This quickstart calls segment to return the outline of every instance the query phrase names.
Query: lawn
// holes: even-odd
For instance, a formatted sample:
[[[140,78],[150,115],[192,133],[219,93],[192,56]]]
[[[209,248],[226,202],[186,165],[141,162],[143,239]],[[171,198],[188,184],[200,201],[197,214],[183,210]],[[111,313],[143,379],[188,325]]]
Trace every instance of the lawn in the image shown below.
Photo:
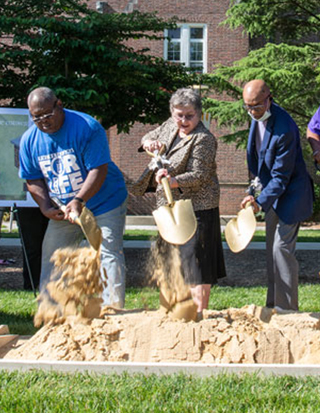
[[[320,378],[309,377],[299,378],[286,376],[280,377],[268,377],[245,374],[240,376],[221,374],[207,378],[203,378],[182,374],[175,374],[164,376],[134,374],[108,375],[96,375],[91,373],[71,374],[37,371],[25,372],[0,372],[0,413],[6,413],[85,412],[139,413],[144,412],[193,412],[203,413],[210,412],[287,413],[320,412],[318,405],[320,394]],[[36,309],[36,303],[32,292],[0,290],[0,324],[9,324],[10,332],[25,335],[33,334],[37,331],[33,326],[32,319]],[[241,307],[248,304],[264,305],[266,291],[265,287],[245,287],[237,288],[216,286],[212,289],[209,307],[217,310],[232,307]],[[157,289],[149,288],[128,288],[126,294],[126,308],[134,308],[157,309],[159,304],[159,294]],[[299,288],[300,306],[302,311],[320,312],[320,285],[301,284]]]
[[[274,377],[264,378],[255,374],[238,376],[221,374],[215,377],[199,378],[183,374],[164,376],[149,375],[145,376],[141,374],[131,375],[126,374],[109,376],[88,374],[76,374],[72,375],[61,373],[33,371],[28,373],[1,373],[0,378],[0,407],[1,413],[42,413],[51,412],[68,413],[72,412],[81,413],[86,412],[109,413],[156,413],[160,412],[175,413],[210,413],[214,412],[237,413],[294,413],[319,412],[320,379],[312,377],[300,378],[288,377]]]
[[[163,376],[135,374],[107,375],[97,375],[90,373],[70,374],[32,370],[28,372],[10,372],[0,371],[0,413],[20,413],[30,412],[34,413],[57,412],[61,413],[78,412],[110,412],[115,413],[166,412],[170,413],[181,412],[202,413],[217,412],[270,413],[289,413],[320,412],[319,400],[320,396],[320,378],[316,377],[266,376],[255,374],[244,374],[239,376],[227,374],[202,378],[184,374],[175,374]],[[12,334],[29,335],[36,333],[32,321],[36,309],[36,302],[32,292],[0,290],[0,324],[8,324]],[[220,310],[231,307],[238,308],[248,304],[265,305],[266,287],[230,287],[214,286],[211,292],[209,308]],[[149,288],[129,288],[126,292],[126,308],[158,309],[159,304],[159,293],[157,289]],[[299,289],[300,311],[320,312],[320,285],[300,284]]]
[[[130,229],[125,231],[123,238],[125,240],[151,240],[156,238],[159,232],[155,230],[150,230],[138,229],[134,230]],[[320,242],[320,230],[306,229],[300,229],[298,236],[298,242]],[[12,232],[8,232],[7,228],[3,227],[1,233],[1,237],[6,238],[19,238],[19,233],[15,228]],[[252,242],[265,242],[265,230],[257,230],[254,235]],[[222,240],[225,241],[224,233],[222,233]]]
[[[33,317],[36,311],[37,304],[32,291],[14,291],[0,290],[0,324],[7,324],[12,334],[29,335],[33,334],[37,331],[33,325]],[[209,306],[210,309],[221,310],[232,307],[239,308],[249,304],[254,304],[260,306],[265,305],[266,287],[262,286],[254,287],[230,287],[214,286],[211,291]],[[126,302],[125,307],[128,309],[143,309],[150,310],[159,308],[159,292],[157,288],[128,288],[126,291]],[[320,312],[320,284],[300,284],[299,289],[299,305],[300,311],[311,312]]]
[[[47,413],[91,412],[134,413],[181,412],[190,413],[229,412],[258,413],[303,413],[320,411],[318,404],[320,393],[320,378],[314,377],[299,378],[287,376],[264,376],[256,374],[243,374],[239,376],[224,374],[203,378],[181,373],[162,376],[124,373],[120,375],[98,375],[91,373],[71,374],[33,370],[28,372],[0,372],[0,413]],[[1,296],[0,311],[0,323],[8,323],[12,332],[23,334],[31,334],[35,331],[32,326],[32,319],[36,306],[32,293],[24,292],[0,291]],[[236,307],[251,303],[262,305],[264,301],[266,292],[264,287],[247,288],[213,287],[209,308],[221,309],[232,306]],[[158,308],[158,290],[149,288],[137,289],[127,289],[126,308]],[[320,311],[319,298],[320,289],[318,285],[300,285],[300,296],[303,311]]]

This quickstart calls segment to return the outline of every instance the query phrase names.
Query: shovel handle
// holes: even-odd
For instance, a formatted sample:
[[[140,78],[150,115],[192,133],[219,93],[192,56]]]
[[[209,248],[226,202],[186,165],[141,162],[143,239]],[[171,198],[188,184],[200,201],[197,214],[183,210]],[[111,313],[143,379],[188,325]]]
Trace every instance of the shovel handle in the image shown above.
[[[169,182],[166,176],[161,179],[161,183],[164,189],[165,193],[169,206],[171,206],[175,203],[174,202],[170,186]],[[161,150],[160,149],[160,153],[154,153],[147,150],[146,149],[146,153],[152,157],[156,158],[157,165],[158,169],[164,168],[163,167],[163,165],[161,161],[161,157],[159,155],[161,154]]]
[[[174,202],[170,186],[169,182],[166,176],[161,179],[161,183],[164,189],[165,193],[169,206],[171,206],[175,203]]]
[[[56,204],[59,208],[59,209],[66,213],[66,208],[65,204],[62,203],[59,198],[55,197],[51,198],[55,205]],[[71,211],[69,215],[72,220],[73,221],[79,225],[81,224],[79,216],[76,213],[72,212]]]
[[[164,167],[162,161],[161,156],[163,152],[163,150],[161,150],[166,147],[162,146],[162,148],[161,147],[160,151],[151,152],[147,150],[145,150],[148,155],[155,158],[157,166],[158,169],[162,169]]]

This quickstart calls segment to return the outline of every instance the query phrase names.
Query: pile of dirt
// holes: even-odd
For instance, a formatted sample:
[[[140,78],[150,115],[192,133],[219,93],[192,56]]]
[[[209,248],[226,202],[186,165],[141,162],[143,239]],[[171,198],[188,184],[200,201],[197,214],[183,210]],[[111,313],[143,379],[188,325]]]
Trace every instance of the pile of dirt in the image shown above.
[[[163,311],[136,311],[109,312],[99,319],[85,320],[79,321],[78,317],[68,316],[63,324],[55,325],[49,323],[41,329],[27,342],[19,348],[11,350],[5,355],[4,359],[45,360],[54,360],[132,362],[189,362],[212,363],[281,363],[320,364],[320,313],[310,313],[287,312],[283,314],[277,314],[271,309],[251,305],[238,309],[229,309],[222,311],[207,310],[201,322],[174,320]]]
[[[100,272],[100,252],[88,247],[82,248],[65,248],[56,250],[52,256],[51,260],[54,265],[54,269],[50,277],[50,281],[46,287],[38,296],[38,309],[34,319],[35,326],[38,327],[43,323],[63,323],[66,317],[72,315],[74,316],[92,318],[99,316],[102,301],[101,296],[105,282],[103,282]]]
[[[193,321],[196,310],[190,295],[190,291],[182,282],[178,257],[162,254],[154,256],[152,268],[147,271],[153,275],[153,280],[160,286],[162,310],[156,311],[145,311],[141,310],[127,311],[108,308],[100,314],[99,301],[92,307],[92,300],[97,300],[103,286],[100,281],[99,270],[100,263],[98,253],[89,248],[75,250],[60,250],[53,258],[56,269],[48,286],[48,296],[39,296],[41,303],[35,320],[37,324],[46,323],[33,337],[24,344],[7,352],[5,359],[39,360],[161,362],[238,363],[287,363],[320,364],[320,313],[308,313],[288,312],[278,315],[274,310],[251,305],[238,309],[227,309],[222,311],[204,310],[203,320],[197,323]],[[191,311],[190,321],[181,320],[181,303],[187,303],[187,307],[182,307],[184,314],[186,309]],[[249,274],[256,278],[257,271],[252,271],[252,261],[246,260],[250,268]],[[239,270],[239,265],[236,273],[243,277]]]

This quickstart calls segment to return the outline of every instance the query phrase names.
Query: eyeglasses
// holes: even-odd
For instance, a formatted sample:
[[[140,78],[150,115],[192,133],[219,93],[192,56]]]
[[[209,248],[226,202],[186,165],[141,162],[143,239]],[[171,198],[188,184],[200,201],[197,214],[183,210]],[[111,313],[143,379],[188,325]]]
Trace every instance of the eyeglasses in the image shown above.
[[[247,111],[259,110],[260,109],[265,108],[267,99],[271,98],[270,97],[270,95],[268,96],[264,99],[264,103],[263,104],[255,105],[251,105],[243,104],[243,108]]]
[[[173,117],[178,120],[181,121],[184,119],[188,121],[190,121],[197,115],[195,114],[184,115],[180,114],[173,114]]]
[[[49,119],[54,115],[54,111],[57,103],[57,99],[54,103],[52,110],[52,112],[41,116],[32,117],[33,121],[36,123],[42,122]]]

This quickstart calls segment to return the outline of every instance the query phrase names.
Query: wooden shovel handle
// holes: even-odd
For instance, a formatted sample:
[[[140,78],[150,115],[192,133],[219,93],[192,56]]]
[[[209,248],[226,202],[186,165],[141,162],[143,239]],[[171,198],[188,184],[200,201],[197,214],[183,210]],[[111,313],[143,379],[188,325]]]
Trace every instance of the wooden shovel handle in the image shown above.
[[[152,152],[146,149],[145,150],[145,151],[148,155],[152,157],[156,157],[160,155],[161,156],[165,152],[166,148],[167,147],[163,144],[159,151],[157,151],[157,153]]]
[[[73,222],[74,222],[80,226],[81,226],[81,222],[79,217],[75,212],[71,212],[70,211],[69,216]],[[66,211],[66,206],[64,205],[59,208],[65,213]]]
[[[161,183],[164,189],[165,193],[169,206],[171,206],[175,203],[174,202],[170,186],[169,182],[167,178],[168,177],[164,177],[162,178],[161,179]],[[157,165],[158,169],[164,168],[163,167],[160,156],[162,147],[160,150],[161,151],[157,154],[155,154],[147,150],[146,149],[147,154],[151,156],[151,157],[155,157],[157,161]]]
[[[66,207],[57,197],[53,197],[52,200],[59,208],[61,210],[65,213],[66,213]],[[69,215],[72,220],[73,221],[77,224],[81,226],[81,222],[79,217],[76,213],[72,212]]]
[[[161,183],[164,189],[165,193],[169,206],[171,206],[175,203],[174,202],[170,186],[169,182],[166,176],[161,179]]]

